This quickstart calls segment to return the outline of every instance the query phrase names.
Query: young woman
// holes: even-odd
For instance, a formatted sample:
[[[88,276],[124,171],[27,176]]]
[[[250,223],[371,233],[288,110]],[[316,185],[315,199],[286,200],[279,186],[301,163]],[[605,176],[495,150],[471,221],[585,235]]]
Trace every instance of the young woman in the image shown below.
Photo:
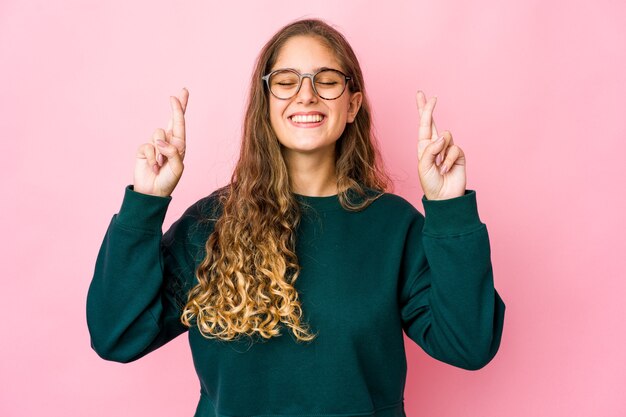
[[[418,145],[419,175],[424,194],[425,217],[403,199],[385,191],[388,183],[372,136],[370,109],[358,60],[343,36],[321,20],[302,20],[283,27],[261,50],[252,78],[240,156],[229,185],[192,205],[164,235],[160,233],[170,196],[182,174],[186,140],[184,115],[189,92],[170,98],[173,117],[167,130],[157,129],[151,141],[138,149],[133,186],[127,187],[120,212],[113,217],[100,251],[86,304],[93,349],[103,358],[121,362],[135,361],[187,330],[200,385],[200,399],[195,416],[404,416],[403,397],[407,367],[402,331],[434,358],[465,369],[479,369],[490,361],[499,347],[505,307],[494,288],[487,230],[478,217],[475,192],[465,189],[465,156],[448,131],[438,134],[432,115],[436,100],[417,93],[420,122]]]

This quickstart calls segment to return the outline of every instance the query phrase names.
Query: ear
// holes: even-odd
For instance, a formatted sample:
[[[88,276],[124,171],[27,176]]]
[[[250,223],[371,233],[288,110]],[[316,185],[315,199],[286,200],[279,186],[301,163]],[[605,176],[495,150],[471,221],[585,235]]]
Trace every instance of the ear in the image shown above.
[[[352,123],[356,117],[357,114],[361,106],[363,96],[361,92],[355,92],[351,94],[349,103],[347,119],[347,123]]]

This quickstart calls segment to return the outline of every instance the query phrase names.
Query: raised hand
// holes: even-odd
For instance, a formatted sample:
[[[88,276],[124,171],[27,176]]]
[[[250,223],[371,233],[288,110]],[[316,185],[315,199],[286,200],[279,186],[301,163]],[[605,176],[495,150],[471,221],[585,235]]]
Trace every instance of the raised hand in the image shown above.
[[[169,196],[172,192],[180,179],[184,168],[183,161],[185,154],[186,144],[184,115],[187,105],[189,94],[188,90],[183,88],[179,97],[170,96],[170,105],[172,114],[166,131],[158,127],[152,135],[152,143],[142,144],[137,151],[134,175],[134,190],[141,193],[159,196]]]
[[[446,131],[439,135],[432,115],[437,98],[433,97],[427,100],[425,94],[418,90],[416,99],[420,118],[418,138],[418,172],[423,191],[428,200],[439,200],[448,199],[464,195],[466,185],[465,156],[461,148],[454,144],[451,133]]]

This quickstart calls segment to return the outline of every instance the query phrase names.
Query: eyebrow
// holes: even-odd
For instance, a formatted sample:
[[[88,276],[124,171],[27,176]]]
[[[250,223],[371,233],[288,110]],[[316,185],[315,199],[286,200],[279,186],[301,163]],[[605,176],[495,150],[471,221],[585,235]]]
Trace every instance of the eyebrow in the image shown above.
[[[317,67],[312,70],[312,73],[316,73],[322,70],[331,70],[342,71],[343,73],[343,70],[337,68],[327,67],[328,66],[324,66],[322,67]],[[294,70],[298,71],[300,73],[304,73],[298,68],[288,67],[284,67],[282,68],[274,68],[269,72],[272,72],[278,70],[288,70],[286,69]]]

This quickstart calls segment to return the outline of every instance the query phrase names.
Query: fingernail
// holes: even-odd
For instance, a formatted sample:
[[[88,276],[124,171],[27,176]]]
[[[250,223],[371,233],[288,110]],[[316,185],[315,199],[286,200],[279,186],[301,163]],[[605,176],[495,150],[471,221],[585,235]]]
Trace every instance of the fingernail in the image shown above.
[[[157,140],[156,142],[158,146],[165,147],[167,146],[167,143],[165,141],[161,140]]]
[[[441,154],[438,154],[435,161],[437,167],[438,166],[440,165],[442,161],[442,157]]]
[[[443,134],[442,136],[439,137],[436,141],[436,143],[440,143],[444,138]]]
[[[440,174],[442,175],[446,173],[447,171],[447,167],[444,163],[440,169]]]

